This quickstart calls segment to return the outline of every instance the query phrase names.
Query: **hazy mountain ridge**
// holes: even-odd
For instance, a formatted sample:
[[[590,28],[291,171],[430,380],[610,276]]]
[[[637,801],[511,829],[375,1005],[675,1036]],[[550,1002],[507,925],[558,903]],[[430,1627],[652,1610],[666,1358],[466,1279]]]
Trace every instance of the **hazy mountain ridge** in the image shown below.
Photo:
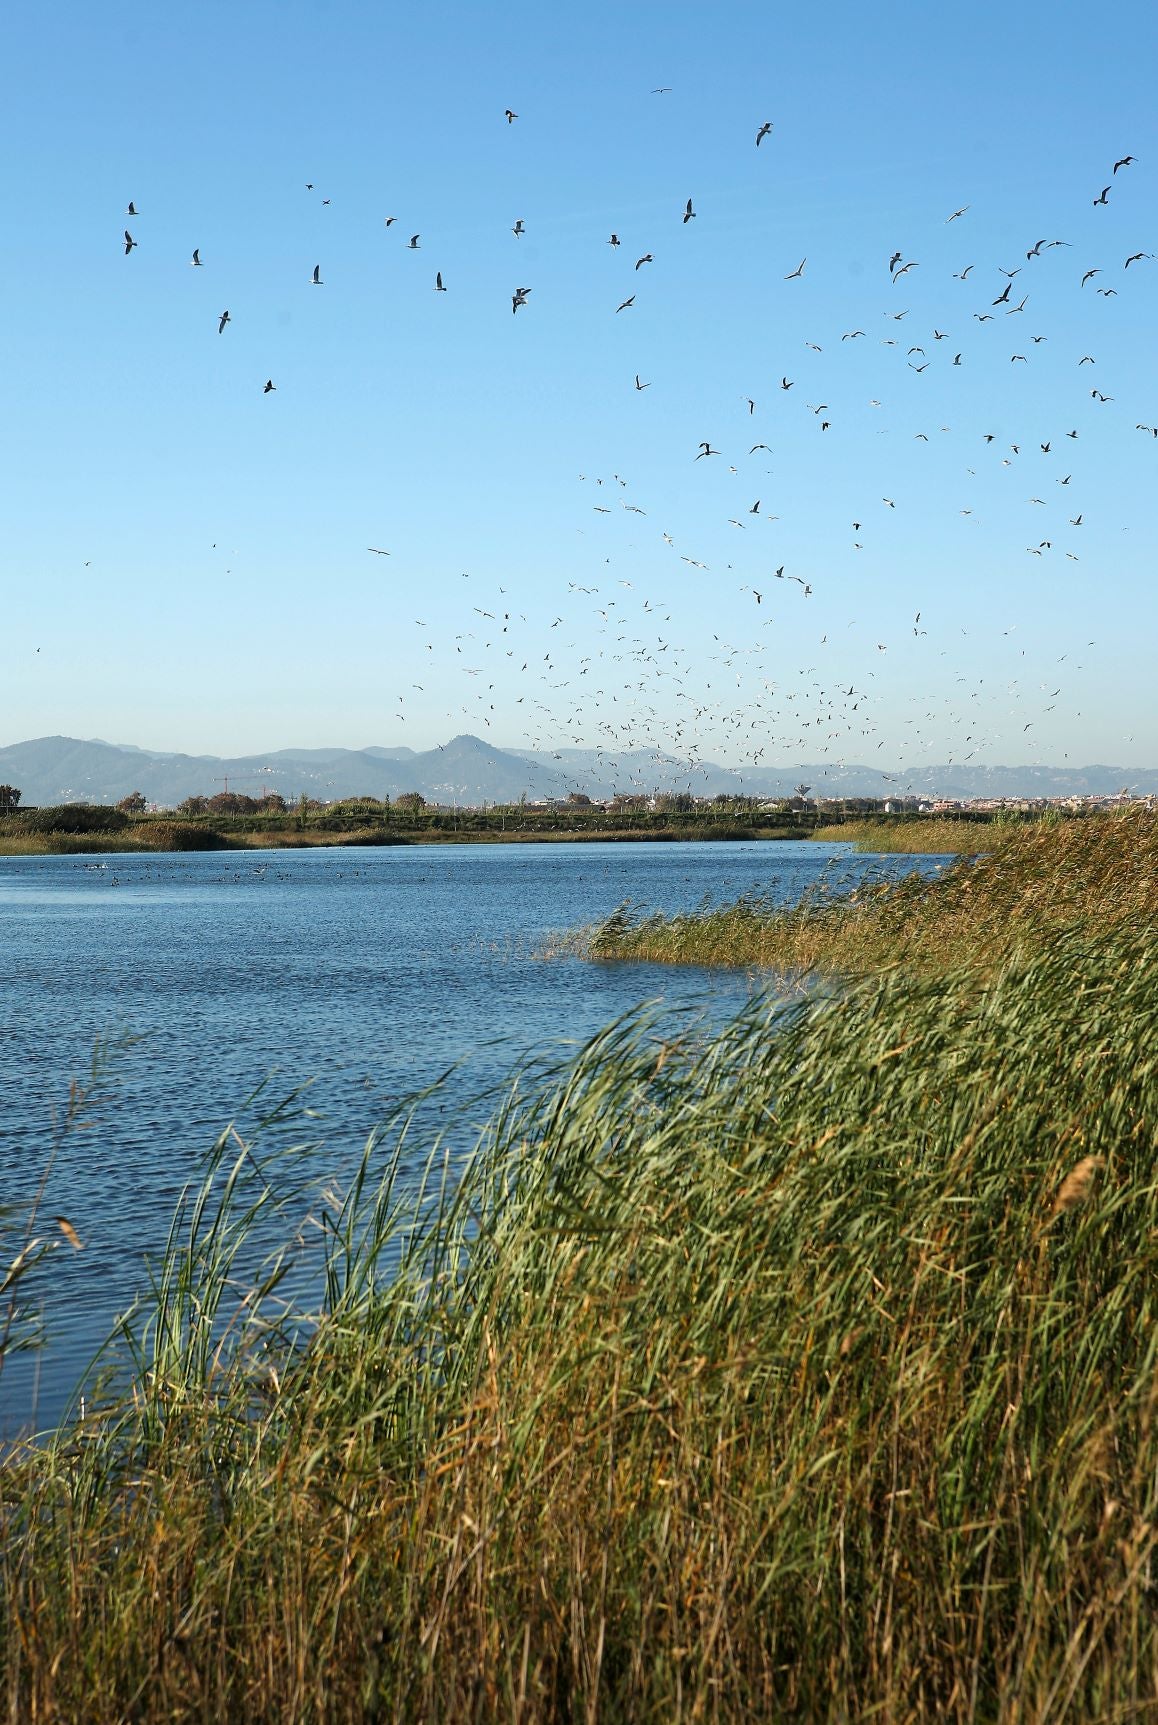
[[[464,734],[429,752],[387,747],[286,749],[235,757],[179,754],[63,737],[37,738],[0,748],[0,780],[20,787],[24,804],[53,804],[68,801],[114,803],[137,789],[151,802],[172,807],[190,795],[212,795],[226,787],[253,795],[272,790],[292,800],[303,794],[325,801],[360,795],[382,798],[417,790],[430,801],[471,805],[564,796],[577,790],[599,800],[620,792],[689,790],[698,795],[729,793],[779,797],[803,782],[818,796],[885,796],[904,793],[950,797],[1110,795],[1127,786],[1134,794],[1158,794],[1158,770],[1099,765],[1078,767],[929,765],[896,772],[859,765],[810,764],[736,770],[710,762],[692,762],[646,750],[618,753],[576,749],[542,752],[504,749]]]

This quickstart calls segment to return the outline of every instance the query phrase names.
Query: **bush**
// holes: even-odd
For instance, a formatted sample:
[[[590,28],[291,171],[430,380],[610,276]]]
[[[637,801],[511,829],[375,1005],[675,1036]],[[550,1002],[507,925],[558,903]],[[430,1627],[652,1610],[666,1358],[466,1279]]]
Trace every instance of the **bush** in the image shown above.
[[[77,803],[24,811],[13,822],[14,829],[34,833],[59,833],[78,834],[119,831],[129,824],[127,815],[118,809],[102,805],[90,805]]]

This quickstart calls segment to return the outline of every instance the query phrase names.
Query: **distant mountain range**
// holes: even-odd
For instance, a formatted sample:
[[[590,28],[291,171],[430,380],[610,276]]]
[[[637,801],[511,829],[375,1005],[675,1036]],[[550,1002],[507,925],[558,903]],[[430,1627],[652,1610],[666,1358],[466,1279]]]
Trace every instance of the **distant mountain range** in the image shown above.
[[[358,795],[385,798],[416,790],[432,803],[468,805],[561,797],[578,790],[599,801],[618,793],[688,790],[697,795],[728,793],[774,797],[789,793],[801,782],[819,796],[883,796],[904,793],[955,798],[1090,795],[1110,795],[1126,787],[1136,794],[1158,794],[1158,770],[1095,765],[1079,768],[933,765],[888,772],[864,765],[803,764],[738,770],[644,750],[614,754],[595,750],[565,749],[553,752],[504,750],[468,734],[421,753],[407,748],[289,749],[238,757],[194,756],[63,737],[42,738],[0,747],[0,781],[18,786],[24,803],[46,805],[72,801],[114,803],[136,790],[157,805],[173,806],[192,795],[212,795],[226,787],[255,796],[271,790],[293,800],[303,793],[325,802]]]

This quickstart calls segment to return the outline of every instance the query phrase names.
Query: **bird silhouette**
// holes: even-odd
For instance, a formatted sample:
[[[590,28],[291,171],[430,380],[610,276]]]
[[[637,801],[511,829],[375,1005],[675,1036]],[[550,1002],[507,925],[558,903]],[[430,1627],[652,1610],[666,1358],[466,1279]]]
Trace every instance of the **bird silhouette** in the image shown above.
[[[684,224],[695,218],[696,213],[693,208],[693,200],[689,198],[686,204],[685,211],[682,218]]]
[[[507,107],[504,111],[508,125],[512,124],[519,116],[515,112],[508,108]]]
[[[310,280],[310,285],[324,285],[320,277],[320,264],[314,267]]]
[[[228,308],[220,316],[218,324],[218,334],[223,333],[224,329],[228,323],[232,321]]]
[[[772,122],[764,122],[762,126],[758,130],[755,141],[757,147],[759,147],[765,137],[769,135],[773,127]]]
[[[124,229],[124,254],[128,255],[138,244],[131,235],[128,229]]]
[[[782,278],[788,280],[797,279],[802,277],[807,259],[803,258],[797,269]]]
[[[203,267],[199,254],[199,248],[194,248],[191,259],[191,267]]]
[[[276,391],[276,387],[271,379],[267,379],[262,392],[266,394]]]

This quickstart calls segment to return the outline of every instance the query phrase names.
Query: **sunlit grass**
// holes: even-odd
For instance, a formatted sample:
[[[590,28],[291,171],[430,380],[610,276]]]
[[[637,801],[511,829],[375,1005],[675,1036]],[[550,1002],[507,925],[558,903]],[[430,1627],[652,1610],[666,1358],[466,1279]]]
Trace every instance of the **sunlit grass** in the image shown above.
[[[1015,951],[1049,942],[1061,928],[1081,928],[1092,934],[1127,926],[1152,928],[1158,911],[1158,819],[1141,810],[1080,820],[989,829],[995,850],[975,861],[962,857],[935,878],[917,874],[844,892],[820,888],[785,910],[745,900],[729,907],[638,919],[625,909],[578,937],[573,945],[593,958],[773,969],[788,974],[817,968],[855,975],[896,963],[917,969],[939,969],[955,963],[997,965]]]
[[[842,822],[839,826],[818,827],[810,836],[825,842],[839,841],[855,843],[859,851],[877,854],[895,854],[972,855],[992,851],[1000,840],[1001,825],[989,822],[920,817],[916,819],[887,819]]]
[[[980,862],[772,920],[831,931],[813,949],[905,960],[778,1008],[756,1001],[717,1036],[637,1015],[607,1030],[554,1076],[517,1075],[465,1168],[407,1117],[373,1138],[346,1188],[320,1193],[301,1160],[223,1134],[203,1188],[187,1197],[148,1296],[120,1331],[121,1392],[87,1390],[87,1415],[8,1458],[0,1476],[0,1679],[11,1719],[124,1720],[648,1719],[1139,1720],[1158,1713],[1158,1619],[1153,1599],[1158,1518],[1158,978],[1155,974],[1155,826],[1138,815],[1013,833]],[[256,1239],[285,1242],[256,1271]],[[909,961],[932,941],[937,967]],[[289,1289],[321,1288],[302,1310]]]
[[[1141,1718],[1158,1703],[1153,1567],[1158,1521],[1158,1185],[1158,1001],[1151,935],[1120,920],[1104,937],[1069,930],[982,980],[972,965],[924,981],[898,970],[795,1005],[777,1022],[758,1004],[712,1041],[630,1020],[599,1037],[555,1081],[513,1089],[461,1179],[450,1179],[434,1144],[420,1193],[407,1191],[389,1146],[373,1144],[349,1189],[312,1203],[313,1225],[298,1233],[306,1194],[255,1145],[223,1136],[210,1182],[180,1216],[153,1295],[125,1327],[133,1393],[8,1461],[2,1476],[0,1655],[9,1717],[78,1720],[720,1718],[960,1719]],[[316,1254],[325,1298],[305,1321],[279,1307],[278,1276],[303,1250]],[[240,1273],[255,1229],[277,1221],[287,1246],[262,1279]]]

